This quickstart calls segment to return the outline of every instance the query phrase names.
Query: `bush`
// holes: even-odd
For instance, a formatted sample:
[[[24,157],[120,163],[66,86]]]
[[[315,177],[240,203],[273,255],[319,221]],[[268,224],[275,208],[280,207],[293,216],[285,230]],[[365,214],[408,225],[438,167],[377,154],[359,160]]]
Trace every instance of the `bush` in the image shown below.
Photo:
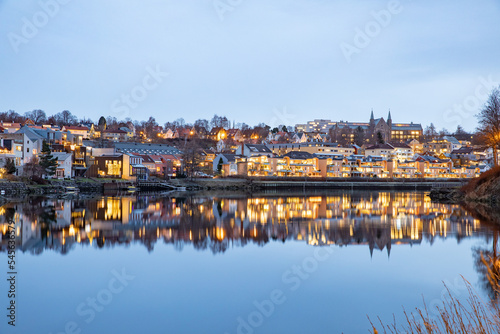
[[[471,180],[459,190],[463,191],[462,192],[466,194],[475,190],[481,185],[486,182],[493,179],[498,178],[500,178],[500,166],[495,166],[495,167],[483,173],[477,178],[475,178]]]
[[[49,182],[41,177],[37,176],[38,175],[33,175],[31,178],[32,181],[37,184],[41,185],[45,185],[49,183]]]

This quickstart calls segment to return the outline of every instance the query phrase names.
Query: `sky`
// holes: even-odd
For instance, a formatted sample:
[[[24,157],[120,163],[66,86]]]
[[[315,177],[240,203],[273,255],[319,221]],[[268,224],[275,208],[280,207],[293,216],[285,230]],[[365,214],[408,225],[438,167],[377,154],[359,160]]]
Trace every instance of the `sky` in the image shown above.
[[[229,120],[254,125],[262,122],[274,126],[279,124],[292,125],[318,119],[353,121],[368,121],[372,108],[376,117],[386,117],[390,109],[394,122],[434,123],[437,128],[456,129],[458,124],[471,131],[478,125],[474,116],[485,102],[489,91],[500,84],[500,1],[430,0],[351,1],[329,0],[64,0],[0,0],[0,111],[14,110],[21,114],[34,109],[42,109],[49,115],[68,109],[79,118],[88,117],[96,122],[101,115],[123,119],[146,120],[152,115],[160,124],[182,118],[187,122],[212,118],[214,114],[227,116]]]

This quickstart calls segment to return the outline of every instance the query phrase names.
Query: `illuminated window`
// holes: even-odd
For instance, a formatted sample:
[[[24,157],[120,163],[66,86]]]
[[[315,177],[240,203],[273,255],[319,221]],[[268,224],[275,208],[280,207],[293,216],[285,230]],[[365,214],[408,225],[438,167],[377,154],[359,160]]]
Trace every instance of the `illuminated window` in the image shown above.
[[[116,160],[114,161],[106,161],[110,163],[107,164],[107,173],[108,175],[119,176],[121,175],[121,161],[119,165]]]

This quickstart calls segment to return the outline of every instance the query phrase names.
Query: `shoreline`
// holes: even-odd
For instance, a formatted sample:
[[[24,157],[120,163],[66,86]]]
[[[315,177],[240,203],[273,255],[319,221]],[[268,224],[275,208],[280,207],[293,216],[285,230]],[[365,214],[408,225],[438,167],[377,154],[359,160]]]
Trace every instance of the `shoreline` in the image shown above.
[[[429,191],[436,188],[455,189],[464,185],[469,180],[443,179],[430,180],[426,179],[389,179],[385,180],[375,179],[325,179],[321,180],[313,179],[275,179],[220,178],[216,179],[177,179],[167,182],[173,186],[184,187],[189,191],[227,190],[249,192],[263,190],[312,189],[329,189],[392,190],[414,190]],[[79,193],[92,194],[103,194],[107,192],[118,192],[122,191],[157,193],[165,192],[165,188],[158,183],[158,187],[149,186],[142,189],[136,183],[125,181],[98,181],[78,180],[66,181],[56,180],[44,185],[38,184],[34,185],[21,181],[6,181],[0,182],[0,195],[38,195]]]

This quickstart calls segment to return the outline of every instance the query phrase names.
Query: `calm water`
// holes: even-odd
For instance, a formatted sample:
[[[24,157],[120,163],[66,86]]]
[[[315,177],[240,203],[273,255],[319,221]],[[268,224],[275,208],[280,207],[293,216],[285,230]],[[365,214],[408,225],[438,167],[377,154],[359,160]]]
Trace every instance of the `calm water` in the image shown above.
[[[484,299],[490,294],[482,269],[477,263],[479,251],[493,248],[498,231],[474,218],[458,206],[432,203],[423,192],[332,192],[327,194],[267,194],[250,196],[226,194],[206,195],[100,197],[84,200],[33,198],[26,202],[11,203],[1,207],[2,250],[1,320],[0,333],[314,333],[366,333],[370,326],[367,316],[391,322],[393,312],[399,321],[403,319],[402,305],[408,310],[422,306],[422,296],[431,307],[440,302],[445,281],[455,297],[465,297],[462,274]],[[14,220],[17,238],[16,327],[7,326],[8,284],[4,284],[7,273],[7,220]]]

